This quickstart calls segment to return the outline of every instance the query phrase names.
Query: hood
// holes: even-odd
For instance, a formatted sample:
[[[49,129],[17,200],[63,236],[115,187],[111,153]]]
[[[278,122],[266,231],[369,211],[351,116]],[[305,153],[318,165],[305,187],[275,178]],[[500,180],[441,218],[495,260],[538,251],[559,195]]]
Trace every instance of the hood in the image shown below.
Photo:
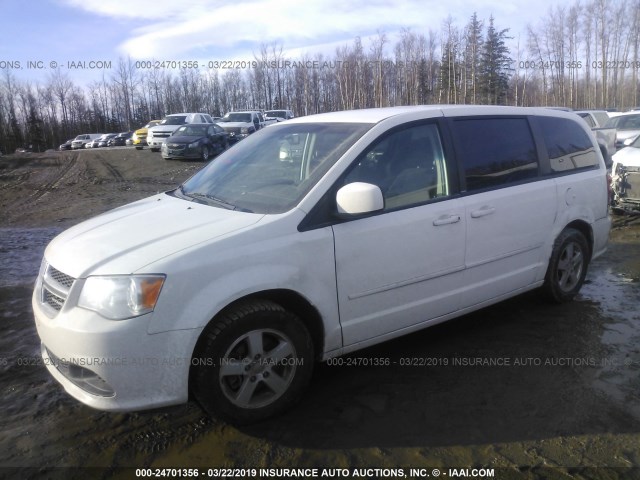
[[[168,125],[160,125],[152,127],[148,129],[147,130],[147,134],[151,133],[164,132],[172,132],[176,130],[180,127],[184,125],[185,124],[177,125],[172,124]]]
[[[166,139],[166,142],[169,143],[188,144],[192,143],[197,142],[204,138],[204,136],[190,136],[178,135],[176,136],[171,136]]]
[[[233,128],[250,127],[254,127],[255,125],[251,122],[219,122],[218,125],[224,129],[227,128]]]
[[[56,268],[77,279],[96,274],[132,274],[158,260],[198,244],[211,241],[257,223],[264,215],[232,211],[175,198],[166,194],[160,194],[116,209],[77,225],[57,236],[48,246],[45,252],[46,260]]]
[[[640,130],[638,129],[635,129],[631,130],[617,130],[617,141],[619,142],[623,142],[628,139],[639,135],[640,134]]]
[[[640,167],[640,148],[630,147],[625,147],[612,156],[613,161],[628,167]]]

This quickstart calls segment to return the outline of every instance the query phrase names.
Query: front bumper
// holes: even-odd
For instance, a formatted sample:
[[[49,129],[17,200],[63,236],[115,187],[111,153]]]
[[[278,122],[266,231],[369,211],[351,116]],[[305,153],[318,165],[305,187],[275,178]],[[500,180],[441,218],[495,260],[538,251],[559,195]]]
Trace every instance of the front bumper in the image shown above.
[[[96,313],[74,306],[84,280],[76,280],[69,292],[69,296],[55,315],[42,301],[42,279],[38,278],[32,301],[37,330],[41,341],[41,350],[44,363],[51,374],[72,397],[93,408],[109,411],[128,411],[146,409],[182,403],[188,401],[188,379],[193,345],[200,332],[196,330],[183,330],[152,334],[147,333],[149,325],[153,320],[153,313],[127,320],[115,321],[105,319]]]
[[[161,153],[163,158],[168,159],[199,159],[201,156],[200,147],[192,148],[188,148],[185,144],[184,148],[169,148],[169,144],[164,143],[161,148]]]
[[[640,210],[640,167],[627,167],[619,165],[612,178],[612,188],[614,196],[614,206],[621,209],[635,212]]]

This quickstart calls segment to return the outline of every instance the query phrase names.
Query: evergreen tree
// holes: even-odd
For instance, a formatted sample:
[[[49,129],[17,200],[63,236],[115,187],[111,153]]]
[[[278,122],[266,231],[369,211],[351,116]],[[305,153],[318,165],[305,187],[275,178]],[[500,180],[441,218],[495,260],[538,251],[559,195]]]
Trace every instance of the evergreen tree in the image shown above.
[[[507,35],[508,29],[504,29],[499,31],[495,29],[493,16],[491,16],[487,30],[486,37],[482,50],[480,69],[480,80],[481,102],[491,105],[500,105],[505,104],[507,95],[509,74],[511,70],[512,61],[508,47],[505,44],[505,40],[510,39]]]

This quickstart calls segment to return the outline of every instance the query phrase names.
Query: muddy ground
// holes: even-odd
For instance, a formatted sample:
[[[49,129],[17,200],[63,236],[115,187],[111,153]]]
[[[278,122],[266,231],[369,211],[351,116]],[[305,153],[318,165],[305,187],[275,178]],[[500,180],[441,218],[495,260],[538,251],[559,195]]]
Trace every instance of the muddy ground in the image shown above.
[[[165,162],[157,153],[120,149],[0,157],[0,443],[0,476],[41,478],[61,472],[56,467],[103,467],[90,476],[131,475],[118,467],[156,467],[401,468],[417,467],[445,469],[484,466],[496,469],[496,478],[520,478],[533,475],[555,478],[612,478],[639,473],[640,455],[640,218],[617,217],[607,254],[593,263],[580,297],[569,305],[550,305],[533,292],[436,327],[353,354],[345,360],[387,358],[390,366],[318,365],[308,394],[297,408],[282,417],[254,426],[239,429],[205,417],[196,404],[131,414],[102,413],[84,406],[67,395],[39,362],[39,345],[29,301],[45,243],[63,228],[118,205],[171,188],[203,166],[199,163]],[[64,478],[77,470],[63,470]]]

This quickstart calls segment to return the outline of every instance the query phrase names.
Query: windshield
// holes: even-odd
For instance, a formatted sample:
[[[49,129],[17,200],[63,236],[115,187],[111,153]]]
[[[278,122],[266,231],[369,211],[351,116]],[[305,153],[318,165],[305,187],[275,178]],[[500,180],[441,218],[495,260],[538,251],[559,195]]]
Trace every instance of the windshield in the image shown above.
[[[282,213],[294,207],[301,200],[332,166],[372,125],[366,124],[300,124],[264,129],[248,137],[229,150],[222,154],[172,194],[182,196],[216,206],[254,213]]]
[[[159,121],[155,120],[157,121],[152,121],[150,122],[142,128],[150,128],[157,125],[161,123],[161,121]]]
[[[161,123],[161,125],[180,125],[184,124],[186,120],[186,116],[169,116],[164,119]]]
[[[206,136],[207,126],[201,125],[186,125],[181,127],[180,127],[174,132],[172,136]]]
[[[231,113],[226,115],[221,119],[218,121],[222,122],[237,122],[250,123],[251,121],[251,114],[245,113]]]
[[[607,124],[607,127],[616,128],[620,130],[633,130],[640,129],[640,114],[636,114],[632,115],[624,115],[611,118]]]
[[[265,116],[271,117],[286,118],[286,112],[281,110],[270,110],[272,111],[267,111],[265,112]]]

